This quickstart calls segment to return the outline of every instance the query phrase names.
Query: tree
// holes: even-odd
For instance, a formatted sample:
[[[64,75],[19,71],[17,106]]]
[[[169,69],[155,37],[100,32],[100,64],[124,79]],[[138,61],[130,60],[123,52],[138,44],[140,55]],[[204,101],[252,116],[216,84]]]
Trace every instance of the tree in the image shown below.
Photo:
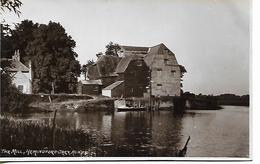
[[[12,83],[11,76],[2,69],[1,72],[1,109],[1,113],[9,112],[13,112],[17,111],[22,108],[24,104],[24,100],[20,93],[17,89]]]
[[[21,7],[22,3],[20,0],[1,0],[1,10],[4,11],[7,9],[8,10],[11,12],[13,12],[19,16],[21,12],[20,12],[19,8]]]
[[[11,38],[7,32],[6,28],[2,23],[1,26],[1,58],[10,58],[10,54],[13,54],[13,48],[11,42]]]
[[[6,24],[4,19],[2,20],[1,21],[1,57],[7,58],[5,57],[11,57],[8,55],[13,53],[13,52],[10,35],[10,31],[11,31],[10,25]],[[14,12],[18,17],[21,13],[19,9],[21,7],[22,3],[20,0],[1,0],[1,7],[0,5],[1,10],[0,14],[2,15],[2,12],[6,12],[7,9],[10,12]]]
[[[21,94],[18,90],[12,83],[12,79],[10,75],[6,72],[4,68],[1,68],[1,91],[0,95],[1,99],[1,113],[8,112],[12,112],[18,109],[22,108],[23,104],[24,106],[23,99],[21,95]],[[11,30],[9,25],[5,23],[5,20],[1,20],[1,57],[7,57],[9,56],[7,55],[12,53],[12,47],[10,35],[10,30]],[[10,10],[8,11],[13,12],[19,16],[20,12],[19,9],[22,4],[21,1],[17,0],[1,0],[1,11],[5,12],[6,10],[5,9]]]
[[[75,41],[69,36],[67,34],[64,29],[59,23],[51,22],[50,21],[48,25],[44,24],[32,24],[31,21],[24,21],[18,25],[12,33],[14,38],[18,37],[16,45],[22,49],[20,51],[24,52],[23,59],[32,61],[33,77],[33,92],[36,93],[42,92],[43,93],[50,93],[52,89],[52,85],[54,83],[55,93],[71,93],[76,92],[77,78],[80,74],[80,63],[76,60],[77,56],[73,49],[76,45]],[[32,36],[26,37],[27,41],[24,42],[23,37],[19,37],[28,33],[32,32]],[[28,26],[32,28],[30,30],[24,29]]]
[[[84,75],[84,76],[85,81],[87,77],[87,74],[89,66],[93,65],[94,64],[94,60],[92,59],[90,60],[89,61],[88,59],[87,64],[83,64],[81,70]]]
[[[26,46],[27,48],[28,43],[32,42],[35,38],[33,34],[33,32],[39,28],[39,24],[37,23],[33,23],[33,21],[29,20],[25,20],[15,26],[15,30],[11,30],[10,34],[11,34],[10,40],[12,43],[12,47],[13,51],[16,50],[20,50],[20,56],[22,61],[28,61],[30,57],[25,52]],[[11,56],[13,54],[12,52]]]
[[[183,77],[184,73],[186,73],[187,72],[184,66],[180,65],[178,66],[180,66],[181,78]]]
[[[108,55],[118,56],[118,51],[120,50],[120,46],[116,43],[111,42],[107,45],[106,46],[106,50],[105,54]]]

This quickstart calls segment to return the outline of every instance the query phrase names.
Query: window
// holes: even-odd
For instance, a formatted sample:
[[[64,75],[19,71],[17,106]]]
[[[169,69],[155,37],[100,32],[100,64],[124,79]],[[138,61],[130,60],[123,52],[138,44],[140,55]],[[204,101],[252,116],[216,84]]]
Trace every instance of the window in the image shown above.
[[[162,88],[162,84],[157,84],[158,89],[161,90]]]
[[[174,77],[176,72],[175,70],[171,70],[171,74],[173,78]]]
[[[160,76],[161,76],[162,70],[163,69],[158,68],[157,71],[157,75]]]
[[[167,65],[169,60],[168,59],[164,59],[164,64]]]
[[[142,66],[142,61],[137,61],[136,64],[138,66]]]
[[[97,87],[96,85],[93,90],[94,91],[98,91],[99,89],[98,85]]]
[[[168,54],[169,51],[166,47],[164,50],[164,54]]]
[[[18,85],[18,91],[22,93],[23,93],[23,85]]]

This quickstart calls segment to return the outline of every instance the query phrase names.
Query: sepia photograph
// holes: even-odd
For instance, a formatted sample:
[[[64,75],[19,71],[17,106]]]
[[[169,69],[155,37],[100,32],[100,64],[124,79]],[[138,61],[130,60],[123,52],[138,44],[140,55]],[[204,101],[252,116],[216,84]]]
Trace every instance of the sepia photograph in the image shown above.
[[[0,161],[9,161],[13,159],[25,159],[33,157],[37,160],[45,159],[96,160],[237,160],[252,160],[251,114],[252,116],[251,94],[251,0],[100,0],[1,0],[1,57],[0,61],[1,81],[0,135]]]

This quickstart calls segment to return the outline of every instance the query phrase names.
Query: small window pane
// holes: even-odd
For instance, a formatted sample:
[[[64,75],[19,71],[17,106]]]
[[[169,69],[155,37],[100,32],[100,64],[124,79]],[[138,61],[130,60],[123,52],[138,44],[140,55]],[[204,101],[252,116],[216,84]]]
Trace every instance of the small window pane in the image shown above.
[[[18,90],[19,92],[23,92],[23,85],[18,85]]]

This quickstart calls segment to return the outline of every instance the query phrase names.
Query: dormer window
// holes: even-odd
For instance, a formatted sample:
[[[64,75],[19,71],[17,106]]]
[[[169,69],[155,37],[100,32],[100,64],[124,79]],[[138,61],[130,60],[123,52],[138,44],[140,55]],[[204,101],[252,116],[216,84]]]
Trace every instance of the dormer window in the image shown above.
[[[166,47],[164,50],[164,54],[168,54],[169,51]]]

